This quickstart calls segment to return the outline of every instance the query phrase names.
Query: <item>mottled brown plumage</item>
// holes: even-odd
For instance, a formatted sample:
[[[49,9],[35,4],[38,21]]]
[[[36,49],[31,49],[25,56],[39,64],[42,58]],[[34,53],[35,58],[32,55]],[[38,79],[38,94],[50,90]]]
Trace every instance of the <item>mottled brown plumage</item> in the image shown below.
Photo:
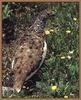
[[[21,89],[25,80],[31,77],[41,65],[42,64],[46,54],[46,50],[48,48],[46,48],[47,46],[45,41],[43,37],[44,35],[44,30],[46,19],[48,16],[52,14],[53,13],[49,10],[44,10],[44,11],[40,13],[33,25],[29,28],[29,31],[26,31],[22,33],[20,37],[16,42],[16,47],[13,49],[15,49],[14,51],[14,55],[12,63],[12,67],[14,75],[14,86],[13,86],[16,91],[19,92],[20,92]]]
[[[34,71],[39,63],[41,59],[42,56],[41,56],[43,52],[43,39],[39,37],[38,37],[35,35],[31,34],[31,35],[25,37],[23,36],[20,40],[20,42],[17,46],[15,51],[14,60],[13,68],[15,80],[14,88],[17,89],[17,88],[21,88],[22,84],[23,86],[23,81],[25,80],[26,76],[27,76],[33,72],[31,71]],[[23,41],[22,39],[23,37]]]

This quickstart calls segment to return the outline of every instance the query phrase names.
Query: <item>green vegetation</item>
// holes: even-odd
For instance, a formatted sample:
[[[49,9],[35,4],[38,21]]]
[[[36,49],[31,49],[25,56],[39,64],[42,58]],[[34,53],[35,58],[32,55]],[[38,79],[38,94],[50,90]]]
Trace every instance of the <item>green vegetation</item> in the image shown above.
[[[4,8],[3,13],[3,19],[10,17],[10,13],[9,6],[7,3],[7,5],[3,5],[3,10]]]
[[[53,18],[47,20],[46,26],[45,28],[45,32],[47,39],[48,48],[48,52],[44,63],[39,71],[30,79],[28,83],[31,83],[33,84],[31,85],[28,84],[27,89],[23,89],[20,93],[15,93],[14,92],[13,97],[21,97],[25,98],[38,97],[45,98],[45,97],[64,98],[78,98],[79,96],[79,4],[77,3],[66,3],[62,2],[63,3],[26,3],[12,3],[3,3],[3,19],[8,17],[8,15],[10,19],[12,17],[13,22],[16,18],[17,21],[15,31],[15,37],[19,36],[19,34],[18,34],[21,28],[21,31],[24,30],[25,26],[29,27],[33,22],[40,10],[41,11],[49,7],[50,8],[54,11],[55,15]],[[13,7],[17,7],[17,9],[29,9],[26,7],[30,7],[30,10],[27,10],[29,11],[22,14],[21,12],[21,16],[17,14],[16,16],[13,12],[13,15],[10,7],[10,9],[8,8],[9,6],[12,7],[12,5],[16,5]],[[3,55],[7,58],[4,60],[3,58],[3,65],[8,66],[9,64],[8,65],[9,60],[6,59],[9,58],[7,54]],[[5,93],[4,97],[8,97],[12,94]],[[33,81],[34,78],[38,76],[40,76],[41,77],[37,80]],[[4,49],[3,52],[7,52],[8,54],[8,49]],[[13,17],[11,15],[15,16],[15,18]],[[5,75],[4,73],[3,77]],[[14,40],[15,41],[16,37]],[[5,46],[3,47],[6,48]],[[7,48],[9,49],[8,46]],[[21,26],[22,25],[24,26]],[[5,39],[4,40],[5,42]]]

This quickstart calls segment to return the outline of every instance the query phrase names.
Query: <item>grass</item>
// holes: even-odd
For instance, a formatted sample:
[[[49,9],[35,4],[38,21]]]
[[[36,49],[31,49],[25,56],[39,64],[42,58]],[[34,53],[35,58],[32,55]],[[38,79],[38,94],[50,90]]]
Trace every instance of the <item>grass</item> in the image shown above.
[[[14,92],[13,97],[34,98],[39,98],[39,97],[43,98],[47,97],[54,98],[75,98],[79,97],[79,4],[77,3],[67,3],[61,2],[63,3],[56,3],[50,4],[52,3],[46,3],[42,5],[42,3],[32,3],[27,4],[27,6],[34,10],[31,15],[31,12],[28,13],[28,15],[23,15],[20,17],[18,16],[15,17],[19,18],[18,20],[20,24],[21,22],[24,23],[24,19],[25,19],[25,22],[32,23],[34,18],[36,18],[36,16],[39,12],[42,8],[43,9],[48,6],[49,7],[55,12],[55,17],[47,21],[45,29],[45,33],[47,38],[48,50],[46,58],[44,63],[40,69],[29,81],[26,85],[26,88],[28,89],[24,89],[19,93]],[[6,60],[8,57],[7,53],[5,56],[4,54],[3,64],[4,66],[8,66],[8,60]],[[21,27],[17,25],[17,29],[14,31],[16,32],[16,36],[19,35],[18,32],[18,30],[19,32]],[[12,94],[5,93],[4,97],[10,97],[8,96]],[[18,3],[20,4],[15,4],[20,6],[18,7],[22,7],[22,4]],[[2,51],[6,52],[8,50],[6,49]],[[35,80],[35,77],[36,79],[38,75],[38,80]],[[2,4],[5,6],[6,6],[6,4]],[[26,26],[28,24],[26,23],[25,23]],[[24,29],[22,26],[22,30]],[[23,23],[23,26],[25,25]],[[5,45],[4,48],[6,48]],[[5,76],[5,74],[2,75]],[[3,83],[5,81],[4,79]],[[23,18],[22,16],[24,16]]]

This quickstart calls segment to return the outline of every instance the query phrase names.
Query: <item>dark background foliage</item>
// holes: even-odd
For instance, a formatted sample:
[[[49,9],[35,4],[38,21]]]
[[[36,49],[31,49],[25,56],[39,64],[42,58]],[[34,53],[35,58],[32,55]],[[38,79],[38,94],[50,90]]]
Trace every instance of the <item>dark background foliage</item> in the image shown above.
[[[64,97],[74,98],[79,97],[79,4],[77,3],[66,3],[62,2],[56,3],[17,3],[14,2],[10,3],[11,2],[5,3],[5,1],[2,5],[3,13],[2,28],[3,26],[3,38],[2,36],[3,42],[3,68],[2,66],[3,72],[3,86],[12,86],[13,76],[11,73],[11,60],[13,55],[11,55],[13,51],[14,46],[15,48],[14,41],[16,41],[19,37],[21,32],[22,34],[24,30],[28,30],[28,29],[33,23],[39,13],[43,10],[49,8],[54,11],[55,15],[53,18],[47,20],[47,22],[45,28],[45,32],[47,39],[48,48],[48,52],[44,63],[41,68],[29,81],[24,83],[25,87],[20,93],[15,93],[14,92],[13,97],[25,97],[23,98],[32,97],[47,97],[66,98]],[[7,93],[5,90],[5,93],[4,97],[8,97],[11,96],[11,93]],[[56,89],[52,89],[55,85]]]

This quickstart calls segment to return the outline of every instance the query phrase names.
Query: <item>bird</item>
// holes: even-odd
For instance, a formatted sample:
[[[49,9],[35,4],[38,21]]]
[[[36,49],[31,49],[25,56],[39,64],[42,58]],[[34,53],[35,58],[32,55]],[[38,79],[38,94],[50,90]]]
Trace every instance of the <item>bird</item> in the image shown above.
[[[47,45],[45,37],[44,32],[45,25],[48,18],[53,15],[53,11],[49,9],[44,9],[46,10],[41,11],[39,15],[37,17],[34,23],[32,23],[34,24],[30,26],[29,29],[23,32],[22,33],[21,35],[15,43],[16,45],[14,49],[14,53],[11,66],[12,67],[13,75],[14,73],[14,78],[13,89],[17,91],[19,93],[21,91],[24,81],[26,81],[32,77],[39,69],[43,63],[47,53]]]

